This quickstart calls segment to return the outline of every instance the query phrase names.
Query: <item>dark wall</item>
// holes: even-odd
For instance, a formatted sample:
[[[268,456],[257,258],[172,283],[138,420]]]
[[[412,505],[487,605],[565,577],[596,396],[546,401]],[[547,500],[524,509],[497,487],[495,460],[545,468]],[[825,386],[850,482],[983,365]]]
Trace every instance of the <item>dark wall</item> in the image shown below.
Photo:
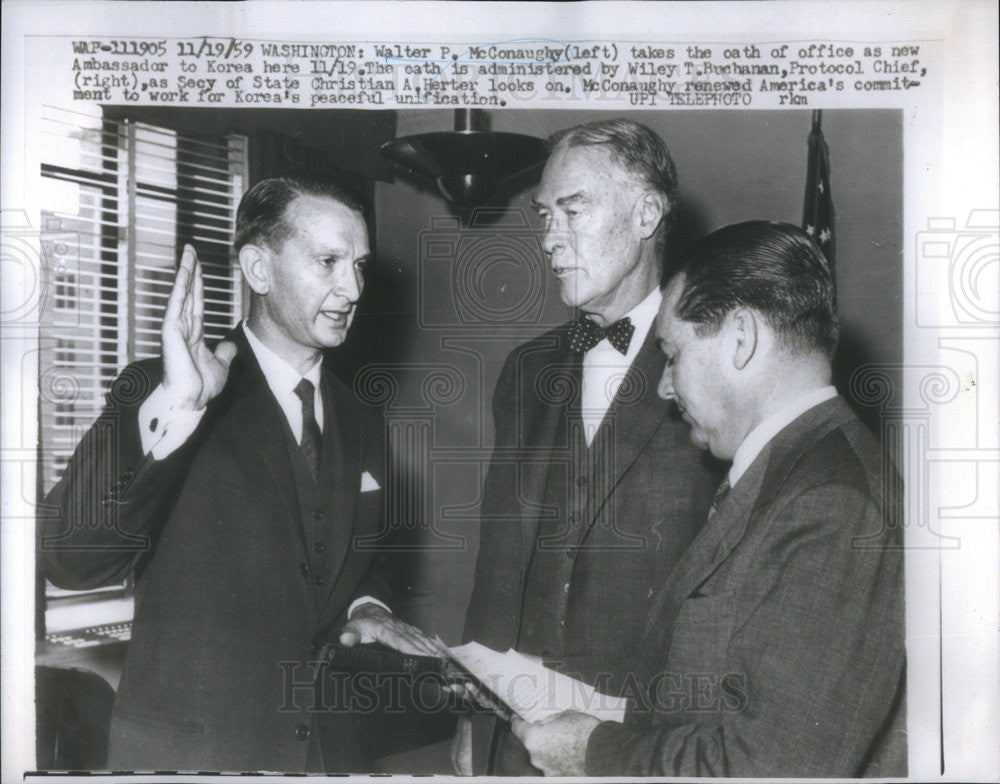
[[[471,585],[478,542],[476,504],[492,437],[490,398],[503,359],[513,346],[568,317],[537,247],[537,223],[528,201],[538,170],[522,177],[488,211],[456,213],[430,186],[398,172],[394,182],[375,184],[378,259],[350,343],[341,357],[345,368],[364,367],[356,385],[375,402],[386,404],[411,482],[406,503],[398,509],[405,544],[413,549],[400,557],[403,614],[452,643],[458,640]],[[838,385],[844,392],[852,370],[866,363],[900,363],[902,358],[902,116],[895,111],[824,111],[823,128],[830,149],[832,190],[836,208],[837,273],[844,338],[837,364]],[[681,217],[674,236],[675,248],[725,224],[752,218],[801,222],[811,112],[634,112],[630,115],[662,134],[676,161],[681,187]],[[560,128],[606,115],[600,112],[495,111],[492,129],[546,136]],[[450,128],[449,114],[399,112],[396,133]],[[878,427],[877,412],[858,407],[874,429]]]

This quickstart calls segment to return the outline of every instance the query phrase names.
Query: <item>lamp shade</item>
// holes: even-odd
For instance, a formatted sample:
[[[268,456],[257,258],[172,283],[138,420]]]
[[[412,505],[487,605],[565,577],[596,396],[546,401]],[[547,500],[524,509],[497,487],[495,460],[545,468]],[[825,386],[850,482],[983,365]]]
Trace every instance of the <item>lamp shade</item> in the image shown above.
[[[546,155],[545,142],[538,138],[520,134],[484,130],[479,110],[456,110],[455,130],[406,136],[384,144],[379,151],[388,159],[419,175],[434,180],[443,196],[449,201],[460,206],[479,206],[493,197],[504,179],[542,161]]]

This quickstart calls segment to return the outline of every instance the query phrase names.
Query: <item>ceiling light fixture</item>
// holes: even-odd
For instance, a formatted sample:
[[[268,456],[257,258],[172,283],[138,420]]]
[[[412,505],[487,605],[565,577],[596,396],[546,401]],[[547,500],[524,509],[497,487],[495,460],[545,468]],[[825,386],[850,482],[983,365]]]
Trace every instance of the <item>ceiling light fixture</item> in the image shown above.
[[[380,149],[382,155],[410,171],[435,181],[440,192],[448,201],[463,207],[479,206],[489,201],[497,192],[503,180],[540,162],[546,157],[545,141],[523,134],[490,131],[487,126],[485,112],[480,109],[456,109],[455,113],[454,130],[410,135],[384,144]]]

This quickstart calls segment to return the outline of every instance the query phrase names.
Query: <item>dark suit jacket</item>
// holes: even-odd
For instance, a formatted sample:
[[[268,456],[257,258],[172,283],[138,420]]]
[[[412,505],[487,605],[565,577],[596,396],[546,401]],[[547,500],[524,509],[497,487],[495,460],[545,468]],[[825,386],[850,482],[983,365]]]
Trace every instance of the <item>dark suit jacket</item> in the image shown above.
[[[561,649],[550,663],[606,690],[616,690],[626,673],[625,663],[637,644],[655,592],[702,523],[721,474],[690,441],[688,428],[656,394],[665,361],[651,329],[604,421],[614,423],[613,436],[600,447],[606,456],[599,493],[569,535],[575,539],[567,557]],[[481,502],[481,535],[474,590],[467,615],[465,637],[502,651],[518,645],[528,568],[539,547],[539,518],[554,511],[544,507],[552,463],[566,460],[566,443],[556,443],[561,421],[579,390],[579,355],[570,354],[566,325],[537,337],[514,350],[508,357],[498,379],[493,401],[495,443]],[[477,773],[486,773],[494,721],[476,719],[473,726],[474,767]]]
[[[120,582],[134,569],[136,605],[132,636],[114,708],[109,761],[112,769],[303,771],[313,733],[351,729],[344,715],[321,714],[313,726],[312,670],[305,665],[317,648],[338,634],[350,602],[360,595],[385,596],[384,580],[373,571],[372,555],[353,548],[354,537],[377,532],[381,525],[382,492],[360,492],[364,470],[384,485],[381,430],[359,406],[348,389],[324,369],[321,383],[324,403],[323,472],[318,486],[326,493],[326,575],[311,574],[307,568],[315,542],[306,539],[291,467],[288,425],[240,328],[229,337],[239,346],[224,389],[210,404],[198,427],[185,444],[161,462],[142,454],[137,409],[161,379],[160,361],[142,361],[126,368],[111,389],[106,410],[79,444],[65,474],[48,499],[62,514],[43,520],[41,550],[46,575],[60,587],[84,589]],[[343,738],[327,747],[327,769],[359,768],[354,744]]]
[[[624,725],[603,723],[593,732],[587,750],[587,774],[755,777],[806,777],[905,776],[906,768],[904,720],[903,560],[901,528],[883,478],[893,476],[874,439],[839,397],[813,408],[782,430],[748,469],[695,540],[656,601],[642,649],[648,655],[637,670],[650,692],[639,692]]]

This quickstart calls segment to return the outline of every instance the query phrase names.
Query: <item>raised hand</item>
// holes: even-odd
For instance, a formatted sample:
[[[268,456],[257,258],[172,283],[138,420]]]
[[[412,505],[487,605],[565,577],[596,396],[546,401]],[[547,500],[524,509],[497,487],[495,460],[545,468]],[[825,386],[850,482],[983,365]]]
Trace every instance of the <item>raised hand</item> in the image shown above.
[[[162,349],[164,369],[163,384],[164,390],[180,410],[200,410],[221,391],[227,378],[230,364],[236,353],[236,346],[228,341],[221,342],[212,353],[204,342],[204,298],[201,266],[194,248],[185,244],[180,264],[167,305],[162,328]]]

